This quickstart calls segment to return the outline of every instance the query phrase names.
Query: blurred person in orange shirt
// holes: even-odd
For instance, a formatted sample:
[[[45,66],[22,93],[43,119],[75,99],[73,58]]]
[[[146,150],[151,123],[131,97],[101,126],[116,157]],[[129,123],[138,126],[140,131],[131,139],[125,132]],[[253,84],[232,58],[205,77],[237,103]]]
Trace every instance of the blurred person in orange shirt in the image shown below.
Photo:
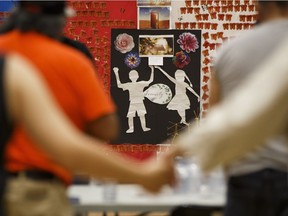
[[[98,138],[107,141],[115,138],[118,133],[118,120],[116,116],[114,104],[106,94],[101,83],[96,76],[92,63],[83,55],[74,49],[63,45],[60,41],[62,37],[66,19],[65,15],[66,1],[20,1],[19,6],[8,19],[6,23],[13,23],[13,30],[1,35],[0,38],[0,50],[19,53],[33,63],[44,78],[57,102],[65,113],[78,129]],[[26,132],[21,124],[17,124],[8,145],[5,162],[6,168],[9,172],[9,176],[6,193],[7,197],[17,194],[17,187],[9,182],[20,178],[24,173],[28,179],[34,182],[46,182],[55,183],[54,179],[57,178],[62,184],[64,189],[71,183],[72,177],[71,172],[59,164],[42,150],[37,145]],[[42,201],[52,202],[47,196],[43,196]],[[63,206],[67,205],[68,199],[63,199]],[[50,208],[54,209],[53,204],[49,204]],[[23,205],[23,212],[27,211]],[[54,187],[59,187],[56,183]],[[29,212],[31,216],[33,212]]]
[[[112,152],[108,156],[102,153],[107,149],[102,145],[100,140],[93,139],[78,130],[72,123],[60,110],[53,99],[51,94],[46,88],[46,83],[42,80],[37,71],[28,61],[17,55],[13,54],[6,54],[5,57],[0,54],[0,123],[1,127],[0,136],[0,205],[0,215],[12,216],[15,215],[42,215],[44,210],[46,215],[56,216],[59,215],[64,216],[72,215],[68,206],[63,206],[63,199],[66,200],[66,194],[60,181],[54,178],[54,184],[48,181],[30,181],[25,174],[19,179],[12,180],[8,183],[18,187],[17,194],[10,194],[9,201],[6,199],[3,206],[2,198],[4,191],[6,173],[4,169],[3,158],[6,146],[13,133],[14,128],[19,122],[23,125],[29,135],[37,142],[38,146],[46,152],[58,163],[70,170],[75,172],[83,171],[95,177],[113,179],[123,181],[127,181],[140,184],[153,193],[159,191],[162,185],[174,183],[173,162],[172,155],[164,158],[156,164],[152,161],[140,164],[125,160],[117,154]],[[54,206],[45,205],[42,201],[46,196],[53,200]],[[6,214],[3,213],[3,209],[7,210]],[[31,203],[33,196],[34,193],[34,201]],[[75,160],[75,158],[81,158],[81,160]],[[25,206],[25,212],[23,212],[23,206]],[[54,186],[58,184],[58,188]]]

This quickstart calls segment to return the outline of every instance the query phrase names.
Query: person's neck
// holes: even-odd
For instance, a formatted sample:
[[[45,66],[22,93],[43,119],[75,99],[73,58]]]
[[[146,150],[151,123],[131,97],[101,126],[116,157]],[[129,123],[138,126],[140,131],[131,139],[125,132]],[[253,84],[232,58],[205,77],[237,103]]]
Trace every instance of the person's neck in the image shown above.
[[[275,20],[288,19],[288,10],[280,9],[277,7],[271,7],[269,12],[265,11],[265,12],[259,14],[260,18],[261,16],[263,20],[263,22],[267,22]]]
[[[264,17],[263,18],[261,22],[264,23],[271,22],[279,20],[287,20],[288,22],[288,15],[272,15]]]

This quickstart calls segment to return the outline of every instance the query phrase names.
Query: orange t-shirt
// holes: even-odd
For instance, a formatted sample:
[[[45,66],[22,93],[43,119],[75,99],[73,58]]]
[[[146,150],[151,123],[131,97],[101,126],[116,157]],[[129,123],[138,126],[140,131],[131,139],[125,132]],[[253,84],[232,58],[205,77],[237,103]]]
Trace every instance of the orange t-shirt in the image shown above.
[[[58,103],[71,120],[79,129],[83,130],[86,124],[104,115],[115,112],[115,108],[113,103],[105,92],[101,83],[97,78],[91,62],[86,57],[76,50],[67,46],[63,45],[59,42],[34,32],[24,33],[17,31],[13,31],[4,35],[0,36],[0,50],[7,51],[13,51],[21,54],[32,62],[39,70],[46,81]],[[28,136],[21,125],[16,125],[14,133],[8,145],[6,155],[6,168],[11,171],[19,171],[29,169],[39,169],[49,171],[61,178],[67,184],[71,183],[72,176],[71,173],[56,163],[37,146]]]

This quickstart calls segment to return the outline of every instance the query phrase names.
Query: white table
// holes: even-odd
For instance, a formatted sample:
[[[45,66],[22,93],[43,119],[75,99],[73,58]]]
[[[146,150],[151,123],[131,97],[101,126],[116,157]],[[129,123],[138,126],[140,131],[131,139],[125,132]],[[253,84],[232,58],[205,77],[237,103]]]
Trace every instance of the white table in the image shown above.
[[[195,206],[220,208],[224,206],[225,202],[225,191],[217,192],[196,193],[184,194],[175,194],[171,188],[164,188],[160,194],[155,195],[145,192],[140,186],[134,185],[117,185],[116,200],[111,202],[103,201],[103,187],[100,185],[88,185],[86,186],[71,186],[68,190],[68,195],[70,198],[77,199],[77,203],[73,204],[74,208],[77,213],[84,213],[90,211],[153,211],[169,211],[177,206],[184,205],[191,205]]]

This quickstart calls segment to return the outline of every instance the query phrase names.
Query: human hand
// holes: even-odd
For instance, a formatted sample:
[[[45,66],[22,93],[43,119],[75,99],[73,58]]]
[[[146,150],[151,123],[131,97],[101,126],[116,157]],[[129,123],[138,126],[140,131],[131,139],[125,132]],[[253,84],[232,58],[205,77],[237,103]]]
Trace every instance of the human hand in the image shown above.
[[[143,163],[144,169],[144,171],[142,172],[144,176],[141,183],[144,188],[149,191],[153,193],[157,193],[161,190],[162,186],[167,185],[174,186],[176,181],[174,165],[174,156],[172,152],[170,153],[171,152],[167,153],[164,153],[159,160],[157,160],[153,159],[144,164]]]
[[[113,70],[115,73],[118,73],[119,69],[118,67],[114,67]]]

